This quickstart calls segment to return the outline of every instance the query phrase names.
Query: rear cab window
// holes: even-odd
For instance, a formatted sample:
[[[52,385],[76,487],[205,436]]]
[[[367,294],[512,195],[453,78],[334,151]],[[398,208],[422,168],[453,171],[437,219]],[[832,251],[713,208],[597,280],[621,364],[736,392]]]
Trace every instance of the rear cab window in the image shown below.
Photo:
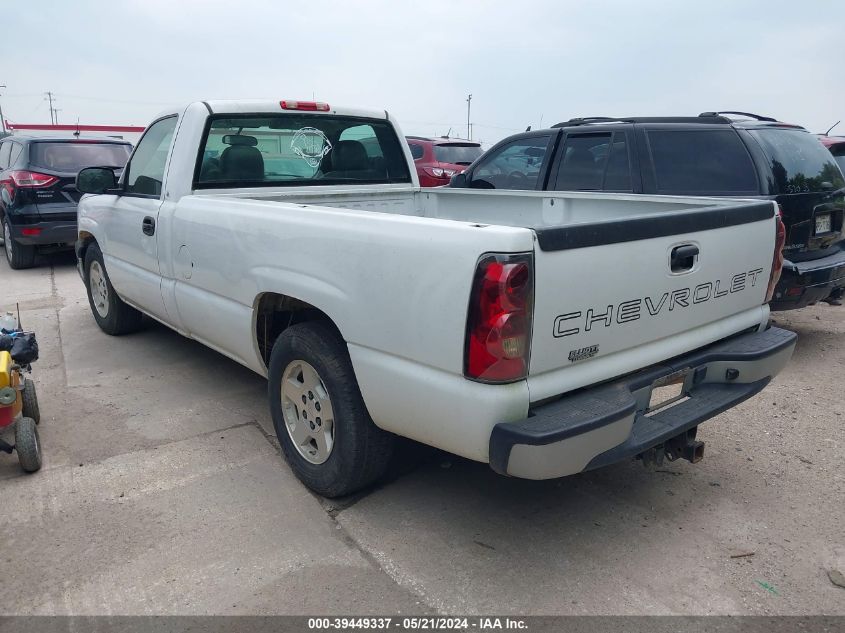
[[[229,188],[263,186],[308,186],[357,183],[366,184],[411,183],[411,179],[404,152],[394,129],[388,121],[346,116],[292,114],[218,115],[210,117],[198,158],[196,188]]]
[[[648,152],[654,171],[654,191],[659,194],[692,195],[759,195],[760,191],[756,170],[750,154],[736,131],[731,128],[713,129],[649,129],[645,131]]]
[[[815,136],[803,130],[771,127],[771,128],[749,130],[749,134],[758,142],[770,163],[773,180],[770,184],[776,194],[788,194],[822,192],[840,188],[845,185],[840,167],[832,155]]]
[[[37,168],[66,173],[76,173],[86,167],[123,167],[129,157],[131,148],[128,144],[80,140],[75,141],[57,142],[36,141],[30,144],[29,153],[29,163],[33,168]]]

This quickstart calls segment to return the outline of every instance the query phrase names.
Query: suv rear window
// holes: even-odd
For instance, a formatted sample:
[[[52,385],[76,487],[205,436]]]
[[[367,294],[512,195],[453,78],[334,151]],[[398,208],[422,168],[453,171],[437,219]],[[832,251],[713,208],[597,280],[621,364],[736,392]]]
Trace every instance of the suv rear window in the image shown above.
[[[703,195],[756,195],[760,193],[755,168],[749,153],[735,130],[731,129],[712,130],[652,130],[647,132],[648,142],[655,171],[656,191],[662,194]]]
[[[452,143],[448,144],[439,144],[434,146],[434,152],[435,160],[439,162],[446,163],[464,165],[469,165],[477,159],[483,152],[480,146],[476,144],[467,144]]]
[[[77,172],[86,167],[123,167],[129,158],[131,148],[128,144],[110,143],[103,143],[87,141],[70,141],[66,142],[35,142],[30,145],[29,156],[29,166],[62,172]]]
[[[845,173],[845,143],[835,145],[829,148],[835,160],[839,166],[844,175]]]
[[[819,192],[840,188],[845,184],[843,177],[832,155],[815,136],[802,130],[770,128],[749,131],[759,143],[771,164],[776,192],[783,194]]]
[[[386,183],[407,183],[411,180],[403,149],[393,128],[387,121],[355,117],[293,114],[265,115],[226,115],[212,118],[200,152],[196,186],[203,188],[229,188],[251,186],[300,186],[351,183],[369,184]]]

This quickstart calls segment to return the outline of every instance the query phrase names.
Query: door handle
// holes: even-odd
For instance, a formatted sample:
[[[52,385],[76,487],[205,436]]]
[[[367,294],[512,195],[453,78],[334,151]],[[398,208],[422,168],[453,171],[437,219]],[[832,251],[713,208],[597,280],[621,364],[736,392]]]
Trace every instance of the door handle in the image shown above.
[[[142,222],[142,230],[144,234],[150,236],[154,235],[155,231],[155,222],[154,218],[150,216],[145,216]]]
[[[696,259],[700,251],[698,246],[693,244],[688,244],[673,248],[670,254],[670,268],[673,273],[683,272],[692,269],[695,264]]]

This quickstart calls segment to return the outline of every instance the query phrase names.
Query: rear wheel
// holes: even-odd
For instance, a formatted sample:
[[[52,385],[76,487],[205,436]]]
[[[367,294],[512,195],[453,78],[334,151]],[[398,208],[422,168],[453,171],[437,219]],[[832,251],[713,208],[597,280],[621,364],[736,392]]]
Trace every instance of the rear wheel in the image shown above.
[[[27,378],[24,382],[24,388],[22,394],[22,412],[23,416],[33,419],[36,424],[40,424],[40,412],[35,385],[33,381]]]
[[[18,454],[19,462],[23,470],[30,473],[35,472],[41,468],[42,464],[42,460],[40,442],[36,424],[33,419],[26,417],[22,417],[16,422],[15,437],[15,449]]]
[[[136,331],[141,327],[142,315],[139,311],[122,301],[115,291],[110,282],[105,266],[102,254],[97,244],[92,244],[86,249],[85,260],[85,283],[90,306],[94,318],[101,330],[111,335],[120,335]]]
[[[4,247],[5,254],[10,267],[13,269],[23,269],[32,267],[35,263],[36,251],[35,246],[17,244],[12,237],[8,220],[4,217],[2,220],[2,224]]]
[[[373,482],[385,472],[392,453],[394,436],[378,428],[371,419],[364,404],[351,363],[346,345],[334,328],[323,322],[309,322],[288,327],[277,340],[271,355],[269,371],[269,393],[271,413],[276,433],[285,456],[297,477],[311,489],[328,498],[350,494]]]

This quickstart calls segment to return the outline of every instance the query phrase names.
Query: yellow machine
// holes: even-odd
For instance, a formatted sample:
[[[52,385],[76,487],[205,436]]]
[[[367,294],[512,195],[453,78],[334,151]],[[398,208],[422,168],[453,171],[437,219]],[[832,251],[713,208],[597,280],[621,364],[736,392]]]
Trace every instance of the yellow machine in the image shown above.
[[[16,450],[22,468],[27,472],[34,472],[40,469],[42,461],[37,425],[40,420],[37,398],[33,381],[22,376],[22,368],[13,360],[9,351],[0,351],[0,450],[9,453]],[[14,426],[15,445],[11,445],[4,440],[3,435]]]

